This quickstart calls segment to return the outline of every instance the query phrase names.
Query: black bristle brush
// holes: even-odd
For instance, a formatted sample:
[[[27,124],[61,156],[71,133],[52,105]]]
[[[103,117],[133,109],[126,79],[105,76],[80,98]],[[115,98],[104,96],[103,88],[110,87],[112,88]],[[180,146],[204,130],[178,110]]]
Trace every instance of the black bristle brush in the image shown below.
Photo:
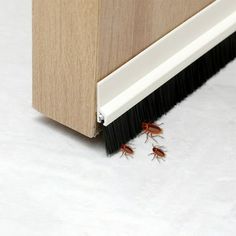
[[[151,94],[133,107],[117,119],[107,126],[103,126],[103,135],[105,140],[107,153],[111,154],[119,150],[121,145],[126,143],[138,135],[142,129],[141,124],[145,121],[149,122],[154,121],[170,110],[174,106],[206,82],[211,77],[217,73],[222,68],[236,57],[236,35],[235,31],[232,35],[225,39],[220,43],[198,59],[175,76]]]

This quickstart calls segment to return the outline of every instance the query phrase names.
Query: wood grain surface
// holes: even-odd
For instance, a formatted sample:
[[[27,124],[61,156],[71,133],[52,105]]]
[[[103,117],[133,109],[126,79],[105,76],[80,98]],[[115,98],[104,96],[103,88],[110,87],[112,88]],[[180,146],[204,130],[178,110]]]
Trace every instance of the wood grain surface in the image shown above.
[[[96,83],[107,75],[126,62],[157,40],[215,0],[49,0],[33,0],[33,106],[39,111],[51,118],[89,137],[95,137],[99,130],[96,121]]]

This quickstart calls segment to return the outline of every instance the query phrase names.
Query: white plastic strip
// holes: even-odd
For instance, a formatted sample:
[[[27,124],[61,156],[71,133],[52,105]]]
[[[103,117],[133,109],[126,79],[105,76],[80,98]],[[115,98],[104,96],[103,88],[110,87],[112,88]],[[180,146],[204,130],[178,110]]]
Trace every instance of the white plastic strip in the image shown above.
[[[236,0],[216,0],[216,1],[178,27],[118,69],[97,84],[97,106],[98,122],[103,121],[103,125],[108,125],[158,88],[193,62],[230,35],[236,31]]]

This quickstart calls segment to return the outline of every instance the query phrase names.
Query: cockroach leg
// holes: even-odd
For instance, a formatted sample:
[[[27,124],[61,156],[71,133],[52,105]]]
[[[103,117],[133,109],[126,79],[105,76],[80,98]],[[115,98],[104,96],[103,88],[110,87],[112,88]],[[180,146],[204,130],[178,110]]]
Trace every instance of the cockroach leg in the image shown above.
[[[153,159],[152,160],[153,162],[155,158],[159,163],[161,163],[159,159],[159,158],[154,155]]]
[[[133,158],[133,155],[129,155],[127,154],[124,156],[128,159],[126,160],[129,160],[129,157]]]
[[[152,139],[153,140],[157,143],[158,143],[154,137],[157,137],[159,135],[155,136],[154,136],[151,134],[150,136]]]

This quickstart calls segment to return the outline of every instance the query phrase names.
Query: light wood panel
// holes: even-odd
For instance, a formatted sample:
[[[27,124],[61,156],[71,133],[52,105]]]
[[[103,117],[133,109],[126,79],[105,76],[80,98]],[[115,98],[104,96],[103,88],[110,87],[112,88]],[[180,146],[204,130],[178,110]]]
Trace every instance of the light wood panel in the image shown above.
[[[99,79],[103,78],[111,72],[123,64],[146,48],[176,27],[201,10],[214,1],[215,0],[111,0],[101,0],[100,11],[100,24],[99,35],[100,39],[99,64]]]
[[[97,68],[96,62],[97,48],[98,5],[98,0],[34,0],[33,3],[33,106],[45,115],[90,137],[94,137],[96,123],[95,122],[95,87],[96,81],[95,72]]]
[[[96,121],[96,83],[131,58],[209,4],[215,0],[33,0],[33,106],[38,110],[47,116],[89,137],[94,137],[98,132]]]

